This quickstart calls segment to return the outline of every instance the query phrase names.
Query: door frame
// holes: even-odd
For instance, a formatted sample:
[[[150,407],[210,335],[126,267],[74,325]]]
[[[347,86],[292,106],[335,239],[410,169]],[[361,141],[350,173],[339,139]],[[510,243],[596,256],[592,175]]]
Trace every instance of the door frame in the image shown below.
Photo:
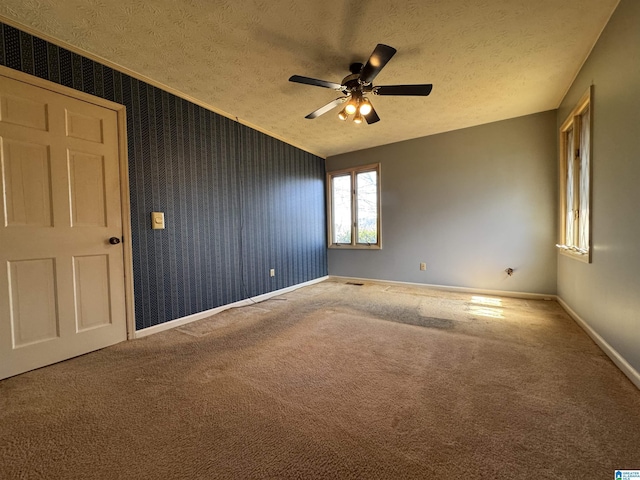
[[[117,116],[118,146],[121,207],[122,220],[124,283],[125,296],[126,334],[128,340],[135,339],[135,318],[133,272],[133,262],[129,176],[126,119],[126,106],[89,94],[28,74],[0,65],[0,75],[9,78],[108,109],[114,111]]]

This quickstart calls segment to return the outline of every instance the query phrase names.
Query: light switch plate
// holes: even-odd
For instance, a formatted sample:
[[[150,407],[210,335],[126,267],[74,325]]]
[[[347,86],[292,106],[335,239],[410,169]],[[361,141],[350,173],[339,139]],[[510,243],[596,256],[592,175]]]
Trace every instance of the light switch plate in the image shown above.
[[[165,227],[164,213],[162,212],[151,212],[152,228],[153,229],[164,229]]]

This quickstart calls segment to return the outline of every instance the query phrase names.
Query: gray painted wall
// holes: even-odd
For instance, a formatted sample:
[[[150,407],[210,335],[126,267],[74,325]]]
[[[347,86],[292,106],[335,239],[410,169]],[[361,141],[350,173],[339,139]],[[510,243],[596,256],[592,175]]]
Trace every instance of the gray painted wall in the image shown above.
[[[636,0],[622,0],[562,103],[558,113],[558,125],[562,122],[590,84],[594,84],[593,111],[592,234],[593,262],[589,265],[561,255],[558,259],[558,293],[563,300],[638,371],[640,371],[640,216],[638,209],[640,202],[640,3]]]
[[[383,250],[329,250],[329,275],[334,275],[508,291],[555,294],[556,290],[557,155],[556,150],[556,111],[551,111],[528,116],[331,157],[326,162],[328,171],[351,166],[381,162]],[[515,274],[509,278],[504,271],[508,267],[515,268]],[[427,271],[419,271],[419,262],[427,262]]]

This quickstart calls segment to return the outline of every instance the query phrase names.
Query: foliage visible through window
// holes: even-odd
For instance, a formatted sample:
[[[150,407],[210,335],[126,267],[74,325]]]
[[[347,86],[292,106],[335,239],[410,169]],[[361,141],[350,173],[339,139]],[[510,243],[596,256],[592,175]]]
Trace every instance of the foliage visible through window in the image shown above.
[[[379,191],[379,164],[332,172],[328,173],[329,233],[329,245],[358,248],[380,248]]]
[[[561,197],[562,203],[561,216],[562,220],[560,244],[557,245],[562,251],[576,256],[586,261],[590,261],[590,181],[591,161],[591,112],[590,103],[591,91],[589,90],[563,124],[560,130],[561,150]]]

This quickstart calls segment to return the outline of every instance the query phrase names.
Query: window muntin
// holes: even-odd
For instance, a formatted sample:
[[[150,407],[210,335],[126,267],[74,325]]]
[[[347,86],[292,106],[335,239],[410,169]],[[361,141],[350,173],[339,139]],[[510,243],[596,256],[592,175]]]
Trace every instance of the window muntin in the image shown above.
[[[375,164],[327,173],[328,185],[328,217],[329,247],[354,248],[380,248],[380,171],[379,164]]]
[[[561,214],[562,221],[559,247],[561,252],[575,257],[586,262],[590,262],[591,246],[590,242],[591,154],[591,110],[590,105],[591,89],[583,97],[564,123],[560,129],[561,153]]]

